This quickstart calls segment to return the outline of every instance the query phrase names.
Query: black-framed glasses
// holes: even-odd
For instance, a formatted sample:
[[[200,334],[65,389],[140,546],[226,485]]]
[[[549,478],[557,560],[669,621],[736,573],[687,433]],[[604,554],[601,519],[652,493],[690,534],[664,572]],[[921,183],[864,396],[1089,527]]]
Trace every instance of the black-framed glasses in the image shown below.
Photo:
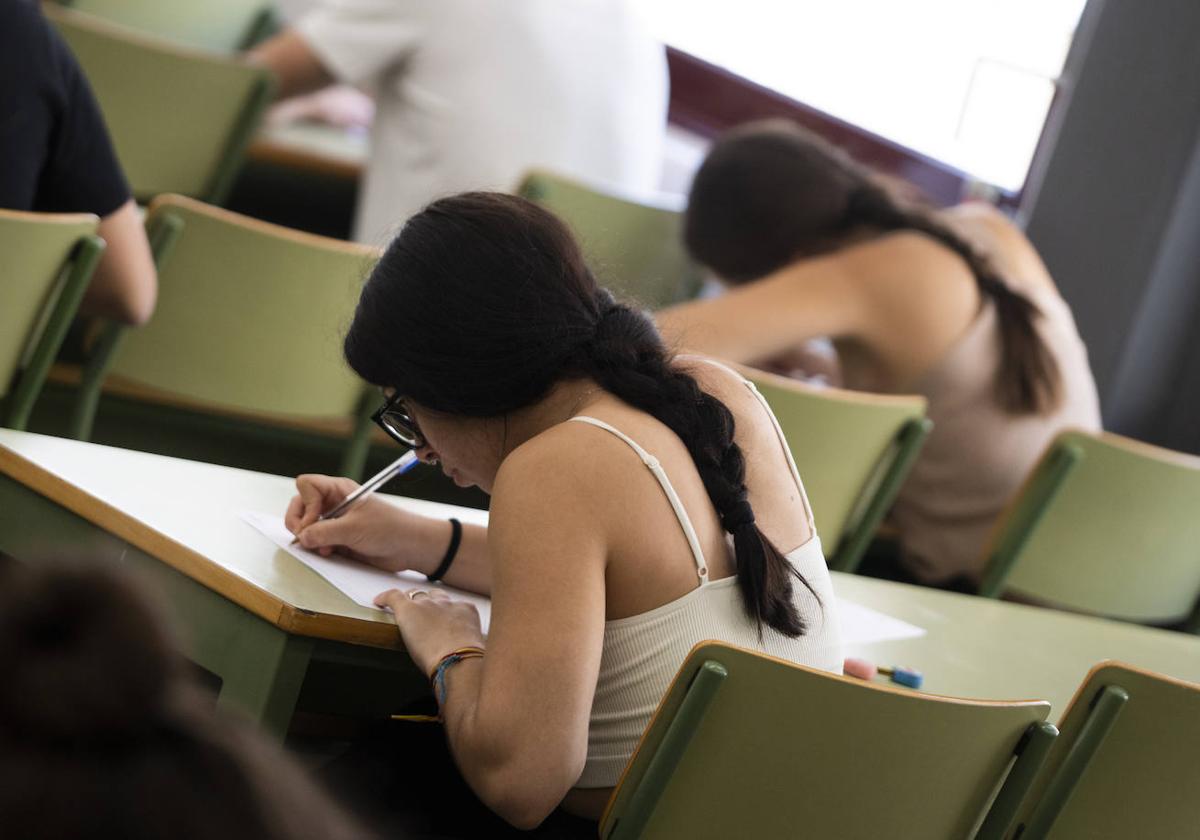
[[[416,449],[425,445],[425,440],[417,424],[405,406],[401,395],[397,393],[387,399],[383,406],[372,415],[371,419],[392,438],[403,445]]]

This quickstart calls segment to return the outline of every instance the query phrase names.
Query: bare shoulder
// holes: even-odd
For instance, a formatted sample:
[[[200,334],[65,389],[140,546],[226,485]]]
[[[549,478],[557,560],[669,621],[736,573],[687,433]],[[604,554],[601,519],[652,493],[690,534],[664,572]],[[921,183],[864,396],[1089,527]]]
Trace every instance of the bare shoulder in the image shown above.
[[[957,232],[976,243],[983,249],[988,250],[1030,247],[1027,239],[1022,231],[1003,213],[992,205],[980,202],[969,202],[949,208],[941,213],[942,220]]]
[[[788,459],[786,447],[771,413],[740,372],[708,357],[690,355],[676,357],[675,364],[694,377],[702,390],[723,402],[734,416],[735,438],[745,457],[747,486],[757,519],[764,530],[779,546],[791,547],[803,544],[811,535],[805,505]]]
[[[493,502],[505,503],[514,498],[527,498],[531,495],[548,497],[551,502],[565,492],[576,488],[580,453],[577,445],[572,442],[572,430],[567,427],[579,424],[565,423],[551,428],[520,445],[505,457],[498,471],[493,490]]]
[[[539,521],[585,514],[603,499],[601,488],[613,486],[609,482],[620,479],[628,467],[623,458],[636,457],[622,441],[585,423],[569,421],[557,424],[520,445],[505,458],[499,469],[493,489],[491,506],[493,522],[498,510],[502,517],[526,508],[536,508]]]
[[[913,230],[900,230],[887,233],[837,253],[848,263],[848,274],[866,290],[869,298],[877,304],[881,296],[886,299],[901,291],[899,303],[920,301],[923,289],[933,294],[944,294],[946,279],[969,278],[969,270],[958,255],[925,233]]]
[[[953,230],[961,235],[986,257],[1007,280],[1019,287],[1027,285],[1053,289],[1054,283],[1044,263],[1033,245],[1018,226],[1002,212],[988,204],[972,202],[945,210],[940,216]]]
[[[926,233],[913,230],[901,230],[881,236],[858,247],[868,251],[869,259],[857,273],[871,303],[873,331],[889,335],[896,331],[898,314],[903,323],[915,325],[921,333],[948,320],[957,323],[972,318],[978,303],[976,288],[968,266],[958,254]]]
[[[721,401],[735,417],[738,438],[755,437],[768,434],[774,436],[774,427],[754,392],[747,385],[743,374],[726,363],[704,356],[693,354],[686,354],[675,357],[674,364],[681,370],[692,376],[703,391]]]

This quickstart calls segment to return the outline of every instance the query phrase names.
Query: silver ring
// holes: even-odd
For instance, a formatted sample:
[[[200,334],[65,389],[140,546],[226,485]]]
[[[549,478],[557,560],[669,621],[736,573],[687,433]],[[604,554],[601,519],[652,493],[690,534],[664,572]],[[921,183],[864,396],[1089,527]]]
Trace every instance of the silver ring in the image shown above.
[[[429,592],[425,590],[415,589],[417,590],[410,590],[407,594],[410,600],[416,600],[418,596],[422,595],[428,597],[429,597]]]

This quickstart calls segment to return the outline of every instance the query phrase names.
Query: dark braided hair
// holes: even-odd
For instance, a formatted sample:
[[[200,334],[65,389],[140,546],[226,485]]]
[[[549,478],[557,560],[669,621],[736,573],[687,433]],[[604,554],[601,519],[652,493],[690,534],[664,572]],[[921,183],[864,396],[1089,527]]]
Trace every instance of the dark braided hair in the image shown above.
[[[732,284],[753,281],[799,258],[835,249],[852,234],[871,229],[882,232],[913,230],[929,236],[961,257],[971,271],[981,294],[994,304],[1001,341],[1001,362],[996,372],[995,392],[998,403],[1013,415],[1051,411],[1060,401],[1061,384],[1059,367],[1034,325],[1040,313],[1033,301],[1014,290],[969,243],[914,202],[903,199],[846,154],[801,127],[786,120],[768,120],[744,125],[726,134],[712,149],[693,181],[685,225],[685,240],[690,253]]]
[[[365,286],[344,346],[349,365],[368,382],[395,388],[427,408],[459,416],[496,417],[538,402],[560,380],[590,378],[608,392],[666,424],[685,443],[725,530],[733,535],[739,586],[745,608],[761,629],[764,624],[795,638],[806,628],[792,600],[792,576],[809,585],[757,527],[747,496],[744,455],[734,440],[734,417],[721,401],[703,391],[692,376],[675,366],[651,320],[641,312],[615,301],[608,291],[598,287],[568,229],[558,218],[530,201],[504,194],[475,192],[441,199],[410,219],[386,251]]]

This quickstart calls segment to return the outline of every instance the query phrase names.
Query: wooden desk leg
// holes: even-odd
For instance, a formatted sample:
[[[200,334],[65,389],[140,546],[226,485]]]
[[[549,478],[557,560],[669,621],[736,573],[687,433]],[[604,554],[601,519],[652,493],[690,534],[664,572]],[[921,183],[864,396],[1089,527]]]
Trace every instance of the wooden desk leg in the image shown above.
[[[151,556],[5,476],[0,476],[0,549],[20,559],[78,558],[124,565],[161,595],[168,606],[166,612],[178,631],[188,657],[220,679],[219,705],[238,709],[260,723],[273,735],[282,739],[288,727],[308,666],[314,640],[286,633]]]

